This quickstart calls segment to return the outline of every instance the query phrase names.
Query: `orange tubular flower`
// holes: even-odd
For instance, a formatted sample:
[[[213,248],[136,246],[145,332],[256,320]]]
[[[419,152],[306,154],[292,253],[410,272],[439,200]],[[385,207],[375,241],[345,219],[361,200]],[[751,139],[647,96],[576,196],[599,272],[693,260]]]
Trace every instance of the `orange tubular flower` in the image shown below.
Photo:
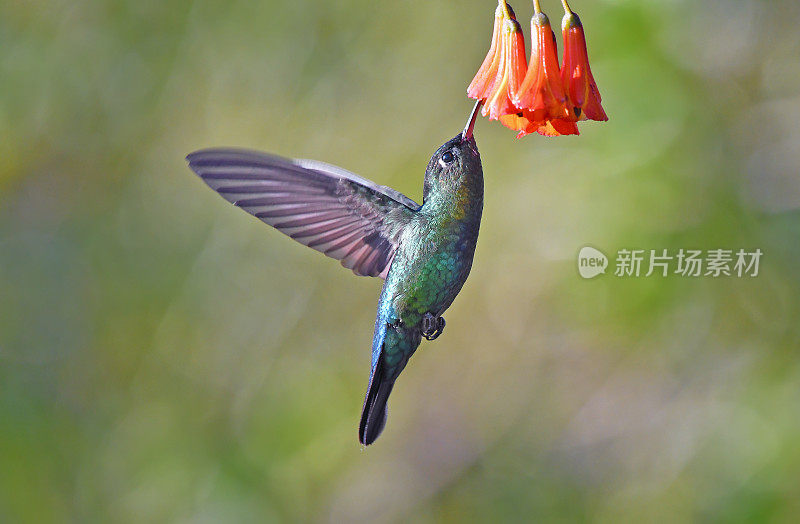
[[[487,98],[491,90],[500,65],[501,54],[502,50],[502,29],[505,18],[505,11],[502,5],[499,4],[495,12],[495,16],[492,36],[490,48],[482,64],[469,86],[467,90],[468,97],[473,98],[478,100]],[[508,7],[513,18],[513,12]]]
[[[505,0],[498,0],[489,51],[467,90],[468,96],[484,102],[482,114],[517,132],[517,139],[535,132],[545,136],[578,135],[577,121],[587,119],[608,120],[600,104],[600,96],[589,68],[584,33],[578,16],[571,11],[566,0],[561,0],[566,12],[562,27],[565,45],[563,70],[559,68],[555,37],[547,16],[540,11],[539,0],[534,0],[534,15],[531,21],[532,45],[530,62],[526,62],[524,35],[512,9]]]
[[[496,120],[505,115],[516,114],[520,110],[514,105],[513,98],[519,89],[527,67],[523,32],[518,22],[509,18],[504,21],[502,31],[502,43],[500,64],[495,81],[485,103],[482,114]]]
[[[578,15],[572,12],[566,12],[562,22],[562,31],[564,43],[564,59],[561,74],[561,82],[568,97],[573,119],[605,121],[609,120],[601,105],[601,97],[590,69],[584,31]]]
[[[538,12],[531,19],[532,42],[531,60],[525,77],[514,101],[519,108],[531,111],[534,120],[542,122],[555,119],[570,119],[570,115],[566,107],[566,97],[562,89],[555,38],[548,19],[544,13]]]

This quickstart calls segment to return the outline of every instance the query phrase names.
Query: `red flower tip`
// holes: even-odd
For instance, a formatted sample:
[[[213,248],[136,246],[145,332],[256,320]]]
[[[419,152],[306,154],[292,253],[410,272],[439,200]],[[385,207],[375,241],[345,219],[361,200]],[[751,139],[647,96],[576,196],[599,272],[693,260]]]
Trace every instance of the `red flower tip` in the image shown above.
[[[526,75],[515,97],[514,102],[519,108],[529,110],[533,116],[533,120],[541,122],[554,119],[570,120],[570,115],[566,105],[566,97],[562,88],[557,55],[557,44],[547,16],[543,13],[536,13],[531,20],[532,42],[531,58]]]
[[[601,97],[590,69],[584,31],[580,20],[577,14],[570,12],[564,15],[562,22],[562,32],[564,43],[564,55],[563,66],[561,70],[561,82],[569,100],[574,119],[604,121],[609,120],[601,105]]]
[[[580,135],[575,121],[563,119],[542,120],[535,120],[534,114],[529,110],[520,110],[519,113],[501,116],[498,120],[506,127],[513,130],[518,131],[517,138],[521,138],[527,135],[535,132],[541,135],[550,137],[566,135]]]
[[[559,119],[553,119],[545,122],[537,127],[536,132],[541,135],[551,137],[566,135],[579,135],[577,124],[573,120]],[[518,135],[518,139],[522,137]]]
[[[519,90],[521,82],[525,74],[527,66],[526,62],[524,36],[521,27],[515,19],[507,19],[503,22],[500,61],[495,81],[486,99],[482,114],[496,120],[505,115],[518,113],[519,109],[514,105],[513,98]]]

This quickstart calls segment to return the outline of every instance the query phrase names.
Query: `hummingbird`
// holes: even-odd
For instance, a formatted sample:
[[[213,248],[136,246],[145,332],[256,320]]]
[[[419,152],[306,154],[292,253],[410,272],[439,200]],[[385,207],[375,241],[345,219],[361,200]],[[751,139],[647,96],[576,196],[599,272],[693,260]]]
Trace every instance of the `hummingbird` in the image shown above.
[[[443,315],[460,291],[470,272],[477,241],[483,206],[483,170],[473,131],[480,103],[475,104],[463,131],[437,149],[428,162],[424,177],[422,206],[392,188],[377,184],[336,166],[313,160],[284,158],[250,150],[223,148],[202,149],[187,155],[189,166],[204,182],[228,201],[301,243],[339,261],[357,275],[379,277],[385,280],[379,299],[373,337],[369,380],[358,430],[358,440],[363,445],[373,444],[386,425],[388,398],[398,377],[424,338],[434,341],[446,327]]]

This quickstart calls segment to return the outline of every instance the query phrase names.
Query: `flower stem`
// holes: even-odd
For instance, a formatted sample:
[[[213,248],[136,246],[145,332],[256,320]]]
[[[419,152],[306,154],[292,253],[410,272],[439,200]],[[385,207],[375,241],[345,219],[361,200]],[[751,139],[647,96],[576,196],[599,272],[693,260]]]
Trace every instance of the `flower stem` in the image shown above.
[[[568,0],[561,0],[562,5],[565,11],[565,14],[571,14],[572,12],[567,1]]]

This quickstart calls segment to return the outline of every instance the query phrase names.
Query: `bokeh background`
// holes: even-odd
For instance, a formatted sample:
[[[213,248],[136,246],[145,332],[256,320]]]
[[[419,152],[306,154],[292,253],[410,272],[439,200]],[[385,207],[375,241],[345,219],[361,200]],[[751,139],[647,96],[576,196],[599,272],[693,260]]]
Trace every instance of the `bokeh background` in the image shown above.
[[[422,173],[432,151],[459,131],[471,106],[463,92],[489,46],[493,1],[141,1],[36,0],[0,3],[0,522],[520,521],[797,521],[800,517],[800,177],[800,5],[795,1],[572,1],[586,28],[592,62],[610,122],[584,124],[579,138],[516,138],[499,124],[479,120],[476,132],[487,180],[484,220],[472,275],[447,315],[447,330],[434,344],[425,341],[394,389],[386,433],[368,450],[357,444],[357,424],[366,384],[374,313],[381,280],[356,277],[335,262],[293,242],[224,202],[186,168],[184,154],[204,146],[235,145],[333,162],[421,200]],[[579,278],[574,257],[588,243],[613,256],[619,248],[760,248],[764,253],[757,278]],[[526,2],[513,2],[524,28],[533,11]],[[556,28],[561,15],[556,0],[542,1]]]

